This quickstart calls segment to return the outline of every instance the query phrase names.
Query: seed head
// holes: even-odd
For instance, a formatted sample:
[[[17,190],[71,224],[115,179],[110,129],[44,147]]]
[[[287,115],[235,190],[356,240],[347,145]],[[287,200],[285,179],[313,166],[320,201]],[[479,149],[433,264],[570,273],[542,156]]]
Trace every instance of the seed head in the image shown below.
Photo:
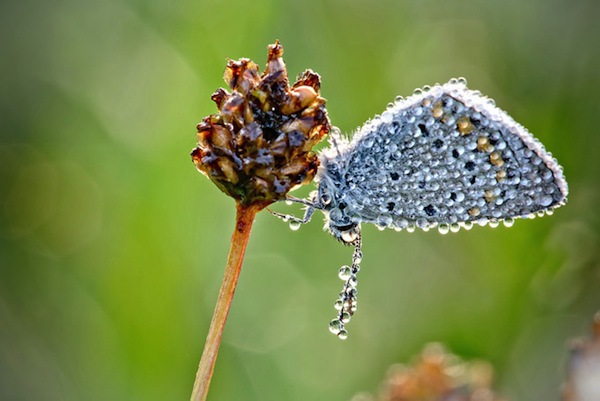
[[[325,99],[319,96],[320,76],[310,70],[303,72],[293,85],[289,86],[286,68],[282,58],[283,48],[278,42],[268,46],[268,59],[265,71],[260,76],[258,66],[249,59],[243,58],[237,61],[229,60],[223,77],[232,92],[220,88],[211,96],[220,112],[205,117],[197,126],[197,146],[190,155],[198,170],[207,176],[225,193],[243,205],[260,204],[264,206],[284,198],[288,192],[298,186],[309,183],[315,176],[319,161],[312,149],[331,129],[325,106]]]

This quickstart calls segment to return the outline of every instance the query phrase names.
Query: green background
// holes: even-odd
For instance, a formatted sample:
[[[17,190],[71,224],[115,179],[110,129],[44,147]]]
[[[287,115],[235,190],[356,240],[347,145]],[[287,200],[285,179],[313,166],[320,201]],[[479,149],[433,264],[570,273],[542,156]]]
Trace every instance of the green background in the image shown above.
[[[568,205],[547,218],[516,222],[513,228],[480,228],[445,236],[435,232],[399,233],[364,226],[364,258],[359,278],[360,308],[349,326],[350,338],[341,342],[326,330],[341,285],[336,270],[350,260],[351,252],[322,231],[321,215],[295,233],[267,213],[258,215],[217,364],[209,400],[348,400],[359,391],[375,391],[390,364],[409,360],[429,341],[441,341],[465,359],[486,359],[495,366],[499,391],[514,400],[558,400],[569,338],[588,334],[591,317],[600,306],[599,136],[600,96],[600,3],[594,0],[412,1],[149,1],[2,1],[0,12],[0,400],[188,400],[218,289],[233,227],[234,204],[195,169],[188,154],[195,144],[195,124],[216,109],[209,96],[221,85],[226,58],[249,57],[264,67],[267,45],[280,38],[291,77],[310,67],[322,75],[322,90],[332,122],[347,133],[384,108],[397,95],[408,95],[416,87],[462,76],[531,130],[563,164],[571,193]],[[279,204],[278,210],[300,210]]]

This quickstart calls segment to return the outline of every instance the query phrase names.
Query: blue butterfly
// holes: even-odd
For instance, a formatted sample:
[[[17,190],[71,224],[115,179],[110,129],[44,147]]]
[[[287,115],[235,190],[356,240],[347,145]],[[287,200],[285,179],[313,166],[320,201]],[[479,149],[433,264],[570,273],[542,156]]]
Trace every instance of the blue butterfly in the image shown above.
[[[331,134],[332,145],[319,154],[320,167],[315,179],[318,189],[306,200],[291,197],[287,199],[307,205],[304,218],[271,212],[289,222],[293,230],[309,221],[316,209],[321,210],[325,216],[325,229],[344,244],[355,246],[351,266],[341,266],[339,275],[345,284],[335,305],[338,315],[330,324],[330,330],[342,339],[347,337],[345,326],[356,309],[356,278],[362,257],[361,246],[361,223],[372,223],[379,227],[412,232],[417,228],[427,230],[436,227],[440,233],[456,232],[461,228],[469,229],[475,224],[496,226],[501,222],[510,227],[515,218],[526,218],[547,214],[566,203],[568,191],[562,168],[538,140],[525,128],[496,106],[493,100],[467,88],[465,78],[458,78],[444,84],[415,90],[413,95],[405,99],[399,97],[380,115],[368,121],[348,140],[337,131]]]

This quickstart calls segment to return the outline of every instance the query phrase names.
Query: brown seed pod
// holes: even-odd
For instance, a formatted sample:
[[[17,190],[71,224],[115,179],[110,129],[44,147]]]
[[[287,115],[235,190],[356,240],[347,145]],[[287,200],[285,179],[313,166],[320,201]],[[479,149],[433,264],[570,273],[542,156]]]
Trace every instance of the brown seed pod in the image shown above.
[[[192,159],[199,171],[206,175],[224,192],[243,205],[260,204],[264,206],[281,199],[293,188],[310,182],[315,176],[319,162],[311,148],[323,139],[331,128],[325,106],[325,100],[320,95],[320,76],[309,70],[302,73],[293,85],[289,86],[286,68],[282,58],[283,47],[278,42],[268,47],[268,58],[266,70],[260,76],[258,66],[249,59],[229,60],[223,76],[232,93],[220,88],[211,97],[220,112],[205,117],[198,125],[197,146],[191,153]]]

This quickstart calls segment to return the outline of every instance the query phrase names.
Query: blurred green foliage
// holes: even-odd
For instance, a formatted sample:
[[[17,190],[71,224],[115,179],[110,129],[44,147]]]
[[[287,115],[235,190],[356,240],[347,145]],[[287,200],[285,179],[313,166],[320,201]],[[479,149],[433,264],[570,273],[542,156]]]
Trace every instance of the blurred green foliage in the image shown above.
[[[364,229],[364,260],[360,280],[360,306],[345,343],[327,332],[338,290],[337,267],[349,261],[351,251],[323,233],[318,218],[297,233],[264,212],[257,218],[213,380],[210,400],[349,400],[356,392],[376,389],[388,366],[418,352],[427,341],[442,341],[456,354],[489,360],[497,370],[499,391],[515,400],[558,400],[567,339],[585,333],[593,312],[600,307],[599,134],[596,119],[600,114],[600,3],[594,0],[473,1],[389,0],[374,2],[350,0],[256,1],[60,0],[50,2],[23,0],[0,4],[0,400],[188,400],[224,266],[234,219],[234,204],[196,171],[188,155],[195,143],[195,123],[216,109],[209,96],[220,85],[226,58],[249,57],[264,66],[267,45],[280,38],[291,75],[310,67],[321,74],[331,121],[347,133],[380,110],[397,95],[409,95],[415,87],[463,76],[532,131],[561,162],[570,185],[570,203],[551,217],[517,222],[512,229],[477,228],[456,234],[379,232],[371,226]]]

